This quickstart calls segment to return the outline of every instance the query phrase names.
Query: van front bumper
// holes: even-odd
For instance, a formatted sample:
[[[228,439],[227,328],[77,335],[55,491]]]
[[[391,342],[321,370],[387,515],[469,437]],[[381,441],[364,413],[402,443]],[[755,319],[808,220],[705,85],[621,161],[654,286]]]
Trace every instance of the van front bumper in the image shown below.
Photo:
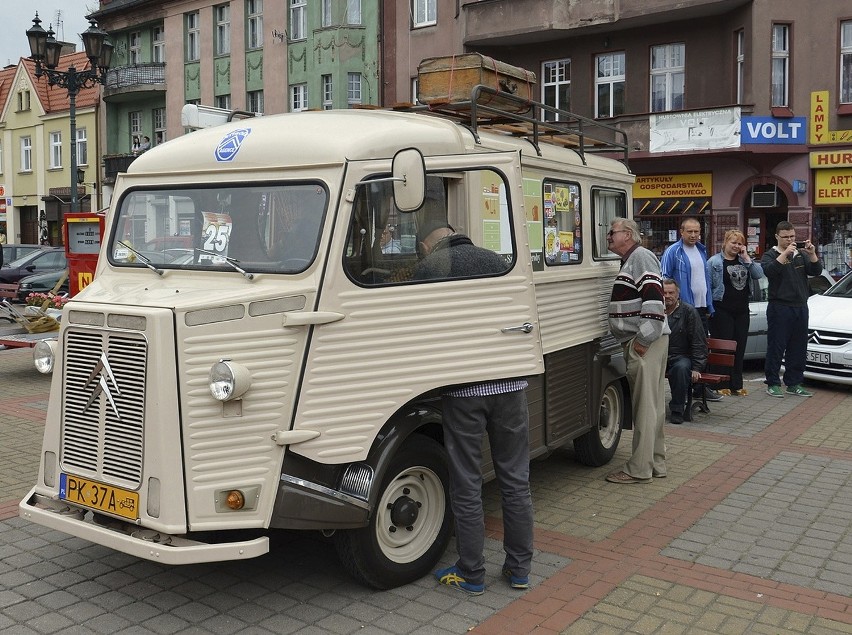
[[[205,543],[148,529],[123,521],[110,519],[102,524],[95,523],[93,514],[37,493],[34,487],[19,505],[19,514],[21,518],[110,548],[140,558],[172,565],[191,564],[255,558],[269,552],[269,539],[265,537],[244,541],[216,543]]]

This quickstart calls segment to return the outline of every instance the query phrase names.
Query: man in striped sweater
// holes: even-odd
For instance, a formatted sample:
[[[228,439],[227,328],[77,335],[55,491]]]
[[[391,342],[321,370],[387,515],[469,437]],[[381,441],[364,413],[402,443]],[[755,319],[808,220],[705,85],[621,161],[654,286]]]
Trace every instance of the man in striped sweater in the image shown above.
[[[609,323],[612,334],[623,345],[627,366],[627,377],[631,393],[633,418],[633,439],[632,454],[623,469],[608,475],[605,480],[615,483],[649,483],[653,477],[662,478],[666,476],[664,427],[665,413],[665,373],[670,329],[666,320],[660,264],[655,255],[641,245],[640,231],[635,221],[623,218],[613,218],[607,237],[609,249],[622,257],[622,266],[614,284],[609,307]]]

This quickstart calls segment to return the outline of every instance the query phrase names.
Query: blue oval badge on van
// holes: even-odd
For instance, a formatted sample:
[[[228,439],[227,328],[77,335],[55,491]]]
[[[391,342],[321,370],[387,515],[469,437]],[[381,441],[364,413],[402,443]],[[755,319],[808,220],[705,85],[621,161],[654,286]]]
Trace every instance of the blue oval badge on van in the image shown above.
[[[231,132],[222,139],[216,149],[215,154],[216,160],[220,162],[227,162],[233,160],[240,148],[244,140],[252,130],[249,128],[235,130]]]

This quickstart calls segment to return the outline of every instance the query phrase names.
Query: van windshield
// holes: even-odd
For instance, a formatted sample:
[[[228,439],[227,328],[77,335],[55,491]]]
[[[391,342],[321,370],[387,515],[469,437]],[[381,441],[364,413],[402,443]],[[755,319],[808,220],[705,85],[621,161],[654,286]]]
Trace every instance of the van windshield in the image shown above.
[[[109,252],[110,263],[117,266],[143,267],[142,258],[161,269],[171,268],[234,271],[227,261],[235,262],[248,272],[297,273],[306,270],[315,259],[328,201],[328,192],[322,183],[255,184],[174,189],[132,190],[126,193],[120,204]]]

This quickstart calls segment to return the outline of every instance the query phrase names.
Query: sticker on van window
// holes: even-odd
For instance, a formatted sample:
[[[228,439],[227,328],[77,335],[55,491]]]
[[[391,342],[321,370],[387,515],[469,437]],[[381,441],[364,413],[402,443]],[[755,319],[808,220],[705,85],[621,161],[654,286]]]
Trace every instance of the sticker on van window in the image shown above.
[[[203,248],[206,253],[202,253],[199,257],[199,262],[207,261],[216,264],[222,263],[227,256],[232,226],[231,216],[225,213],[209,212],[203,212],[203,226],[202,230],[203,236]]]
[[[215,154],[216,160],[220,162],[227,162],[233,160],[245,139],[252,130],[249,128],[241,128],[233,131],[226,135],[220,142],[216,149]]]

